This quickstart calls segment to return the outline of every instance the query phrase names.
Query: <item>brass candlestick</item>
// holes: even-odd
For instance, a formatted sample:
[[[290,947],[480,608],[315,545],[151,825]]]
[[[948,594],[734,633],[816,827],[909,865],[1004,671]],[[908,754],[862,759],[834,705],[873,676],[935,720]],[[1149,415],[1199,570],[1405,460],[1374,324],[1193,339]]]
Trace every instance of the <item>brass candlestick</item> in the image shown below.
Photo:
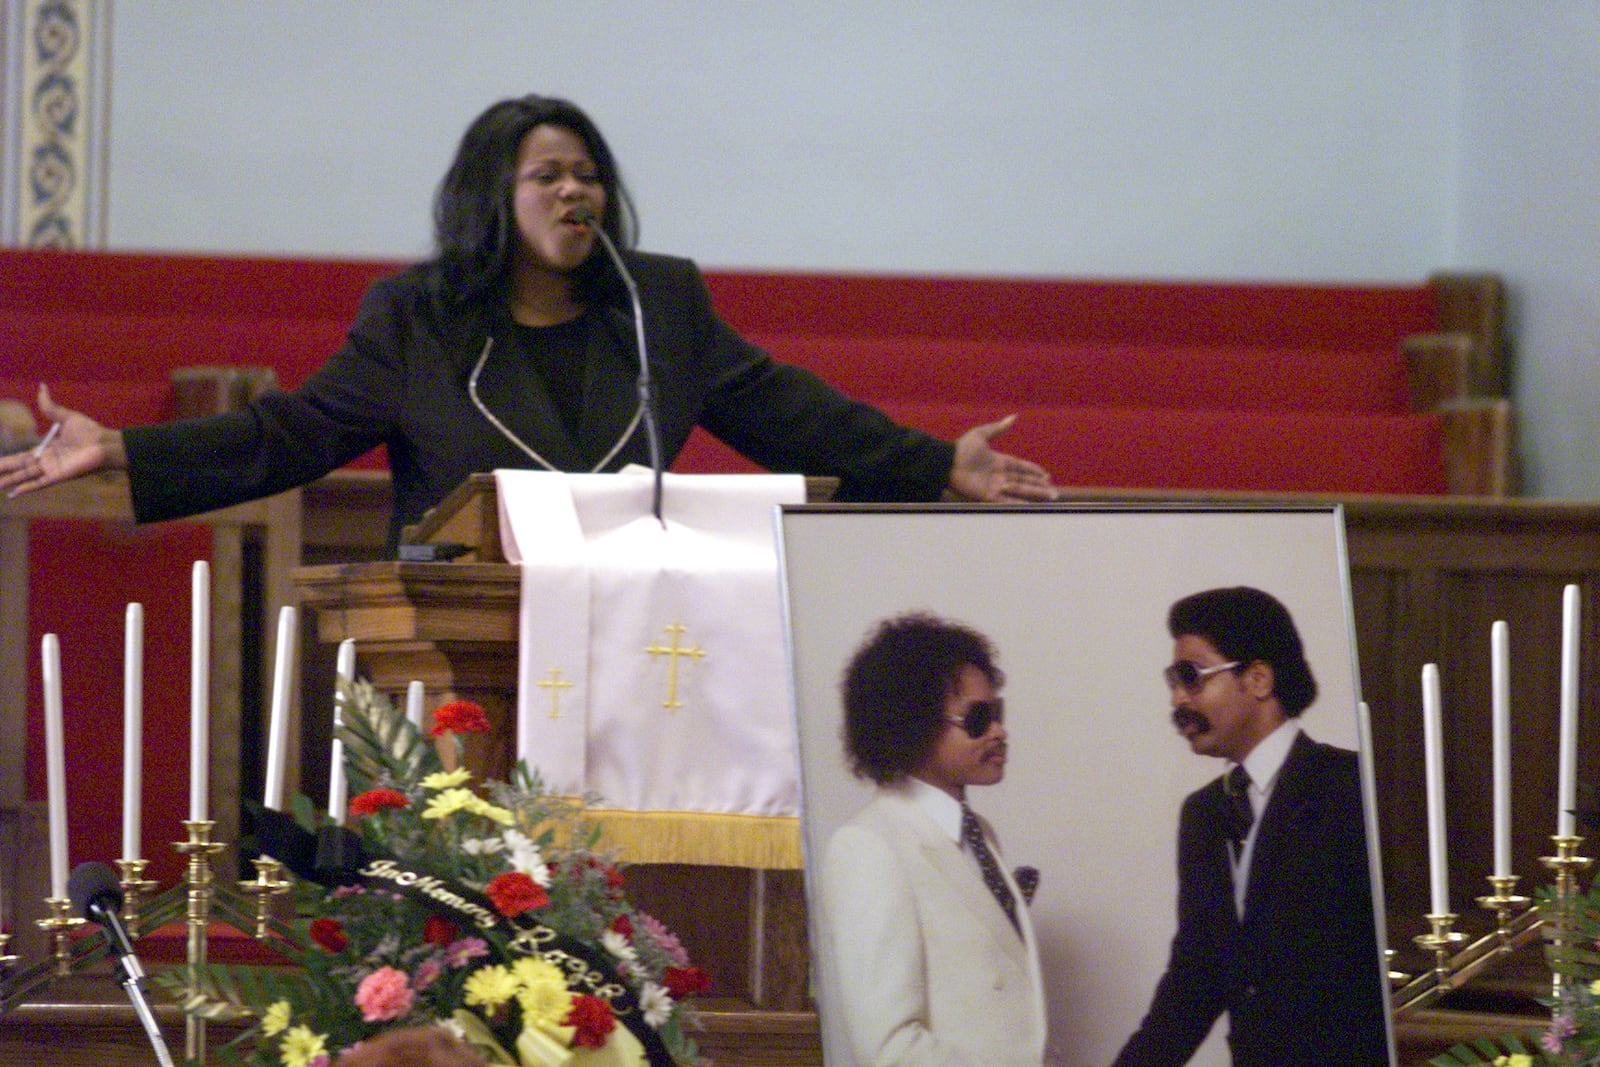
[[[1519,879],[1516,875],[1491,875],[1486,877],[1493,890],[1491,894],[1477,898],[1477,903],[1483,908],[1494,911],[1496,918],[1496,933],[1502,949],[1512,949],[1514,933],[1512,929],[1513,917],[1527,909],[1531,903],[1531,898],[1514,893]]]
[[[1578,895],[1577,874],[1592,865],[1592,858],[1576,855],[1584,839],[1580,835],[1552,835],[1552,840],[1556,847],[1556,855],[1541,858],[1541,864],[1555,872],[1557,902],[1555,928],[1549,938],[1557,956],[1570,942],[1570,904]],[[1563,984],[1562,975],[1558,971],[1552,975],[1552,997],[1561,999]]]
[[[0,929],[0,974],[4,973],[14,963],[21,957],[8,952],[8,945],[12,936]]]
[[[174,849],[188,857],[187,874],[187,957],[189,990],[192,995],[199,990],[202,973],[207,961],[207,934],[213,887],[212,857],[226,847],[225,843],[211,841],[211,835],[215,825],[211,820],[188,820],[182,823],[188,835],[188,841],[174,842]],[[186,1014],[186,1054],[189,1060],[204,1064],[206,1052],[206,1033],[204,1020],[193,1014]]]
[[[56,965],[55,974],[63,978],[71,973],[71,931],[84,924],[85,920],[70,914],[71,902],[67,898],[49,897],[45,901],[51,915],[36,921],[50,936]]]
[[[122,859],[115,860],[120,876],[120,885],[124,894],[122,917],[131,937],[137,938],[142,934],[141,921],[141,902],[156,888],[156,882],[142,877],[149,861],[145,859]]]
[[[1430,925],[1430,933],[1415,936],[1417,946],[1434,953],[1434,967],[1435,989],[1442,992],[1453,988],[1453,972],[1451,964],[1451,957],[1456,947],[1466,941],[1466,935],[1452,929],[1459,915],[1453,913],[1438,913],[1425,916]]]
[[[238,885],[241,891],[255,898],[255,939],[265,942],[269,936],[269,922],[272,910],[271,903],[273,899],[288,892],[292,883],[284,876],[284,865],[279,861],[267,856],[262,856],[254,860],[257,876],[252,880],[241,880]]]

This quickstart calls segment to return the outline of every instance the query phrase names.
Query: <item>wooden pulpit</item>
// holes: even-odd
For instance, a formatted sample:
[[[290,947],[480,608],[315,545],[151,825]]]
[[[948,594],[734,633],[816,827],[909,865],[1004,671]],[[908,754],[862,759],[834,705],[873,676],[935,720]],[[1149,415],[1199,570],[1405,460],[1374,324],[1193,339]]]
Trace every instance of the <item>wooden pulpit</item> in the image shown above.
[[[501,546],[494,477],[476,474],[404,534],[403,544],[434,547],[450,561],[403,560],[301,567],[293,574],[303,604],[322,642],[356,641],[358,674],[398,702],[413,679],[423,683],[429,708],[453,699],[470,699],[482,705],[496,728],[494,733],[467,738],[467,761],[476,773],[504,779],[514,764],[521,578],[518,567],[506,562]],[[703,1047],[718,1063],[821,1063],[816,1017],[807,993],[809,966],[802,878],[800,869],[759,869],[643,859],[622,848],[630,894],[637,904],[676,931],[696,962],[713,976],[713,1010],[701,1010]],[[810,479],[807,498],[824,500],[832,492],[832,479]],[[794,855],[798,858],[798,820],[794,820]],[[428,556],[427,550],[408,550],[404,555]]]

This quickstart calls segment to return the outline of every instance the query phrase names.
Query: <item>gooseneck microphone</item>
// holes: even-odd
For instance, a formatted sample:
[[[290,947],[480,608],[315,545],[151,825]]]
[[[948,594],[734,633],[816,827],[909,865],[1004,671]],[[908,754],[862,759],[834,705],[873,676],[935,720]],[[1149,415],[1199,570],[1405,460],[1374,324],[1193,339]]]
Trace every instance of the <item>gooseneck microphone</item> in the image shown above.
[[[635,328],[639,365],[637,389],[654,479],[652,502],[652,513],[665,526],[662,512],[663,473],[664,468],[649,361],[646,345],[643,313],[636,283],[616,247],[591,208],[580,205],[573,212],[573,220],[588,227],[600,241],[616,269],[629,295]]]
[[[170,1052],[140,985],[145,976],[120,913],[125,898],[117,875],[105,863],[89,862],[75,867],[68,879],[68,896],[74,913],[102,927],[111,952],[117,957],[119,980],[130,998],[162,1067],[175,1067]]]

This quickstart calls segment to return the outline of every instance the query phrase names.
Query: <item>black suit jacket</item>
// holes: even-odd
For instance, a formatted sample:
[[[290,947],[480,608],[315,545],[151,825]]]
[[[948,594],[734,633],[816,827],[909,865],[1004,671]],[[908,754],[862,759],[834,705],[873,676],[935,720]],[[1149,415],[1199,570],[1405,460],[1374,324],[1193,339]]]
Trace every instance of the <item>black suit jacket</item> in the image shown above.
[[[371,286],[343,347],[298,390],[268,394],[236,413],[124,431],[135,516],[141,521],[181,517],[269,495],[308,483],[380,444],[387,446],[396,497],[389,541],[473,472],[539,466],[486,419],[469,400],[467,379],[495,330],[496,312],[489,306],[455,303],[442,296],[435,271],[423,264]],[[777,362],[742,339],[716,316],[699,270],[689,260],[628,252],[643,308],[665,461],[670,463],[697,423],[769,470],[839,477],[839,500],[936,501],[947,484],[954,446],[896,424],[870,406],[850,400],[805,370]],[[584,369],[582,431],[576,440],[567,432],[539,378],[498,340],[483,365],[478,388],[486,406],[521,439],[561,471],[590,471],[625,430],[635,411],[638,358],[629,307],[619,301],[597,306],[600,327],[589,330]],[[650,461],[643,429],[635,432],[604,470]]]
[[[1229,1013],[1229,1042],[1235,1067],[1296,1067],[1334,1063],[1377,1067],[1388,1064],[1384,976],[1375,924],[1356,754],[1301,736],[1294,742],[1260,822],[1247,881],[1243,921],[1237,915],[1228,858],[1226,803],[1221,777],[1189,796],[1182,807],[1179,831],[1178,924],[1165,974],[1158,983],[1148,1015],[1115,1060],[1117,1067],[1176,1067],[1185,1064],[1221,1013]]]

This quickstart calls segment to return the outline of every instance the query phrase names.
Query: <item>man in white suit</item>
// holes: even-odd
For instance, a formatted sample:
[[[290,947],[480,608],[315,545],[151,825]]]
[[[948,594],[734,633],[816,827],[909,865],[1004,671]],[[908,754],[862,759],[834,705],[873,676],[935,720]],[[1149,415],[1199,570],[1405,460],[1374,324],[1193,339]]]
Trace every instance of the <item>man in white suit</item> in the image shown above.
[[[881,622],[850,661],[843,682],[845,744],[853,772],[878,784],[876,795],[827,845],[821,880],[825,944],[840,988],[833,1002],[843,1014],[856,1061],[863,1067],[958,1067],[962,1065],[1037,1067],[1043,1060],[1046,1032],[1044,998],[1037,951],[1023,891],[999,863],[992,830],[965,805],[967,786],[994,785],[1004,776],[1007,738],[998,691],[1004,681],[987,638],[969,629],[926,614],[908,614]]]

